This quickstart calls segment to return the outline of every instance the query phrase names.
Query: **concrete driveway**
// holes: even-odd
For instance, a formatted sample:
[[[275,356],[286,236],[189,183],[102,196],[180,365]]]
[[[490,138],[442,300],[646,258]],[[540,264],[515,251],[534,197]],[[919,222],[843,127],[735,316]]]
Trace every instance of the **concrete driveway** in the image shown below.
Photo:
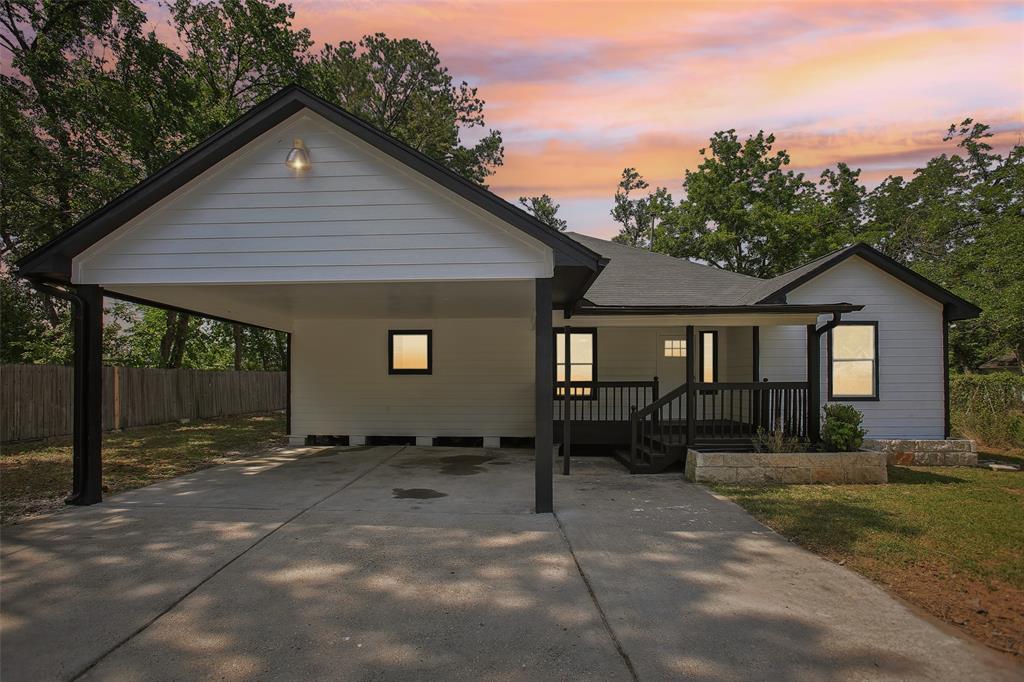
[[[570,478],[556,476],[556,515],[532,515],[532,454],[527,451],[367,447],[295,450],[233,463],[117,496],[96,507],[71,509],[3,530],[1,673],[4,681],[61,679],[144,680],[165,679],[625,679],[1019,679],[1021,670],[1006,659],[918,615],[864,579],[787,543],[731,504],[674,475],[630,476],[608,460],[579,460]]]

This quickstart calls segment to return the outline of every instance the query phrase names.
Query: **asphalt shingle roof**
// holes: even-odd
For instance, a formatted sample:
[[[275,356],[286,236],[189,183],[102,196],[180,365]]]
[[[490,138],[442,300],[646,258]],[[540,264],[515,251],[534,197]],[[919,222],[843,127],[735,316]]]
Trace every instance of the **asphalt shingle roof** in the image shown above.
[[[749,292],[765,281],[757,278],[731,272],[710,266],[576,233],[567,233],[571,237],[610,261],[587,292],[585,299],[598,306],[682,306],[737,305],[751,303]]]

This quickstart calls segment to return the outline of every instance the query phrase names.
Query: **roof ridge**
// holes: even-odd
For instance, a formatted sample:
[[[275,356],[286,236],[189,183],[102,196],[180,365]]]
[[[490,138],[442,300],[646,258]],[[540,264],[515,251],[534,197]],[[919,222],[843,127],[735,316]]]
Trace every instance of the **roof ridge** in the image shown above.
[[[762,283],[768,280],[736,272],[704,263],[697,262],[685,257],[679,257],[617,242],[614,241],[572,231],[567,231],[566,234],[574,238],[579,237],[603,242],[617,248],[626,249],[641,254],[667,259],[676,264],[688,265],[700,268],[706,268],[716,272],[726,273],[733,276],[746,278],[751,280],[755,283]]]

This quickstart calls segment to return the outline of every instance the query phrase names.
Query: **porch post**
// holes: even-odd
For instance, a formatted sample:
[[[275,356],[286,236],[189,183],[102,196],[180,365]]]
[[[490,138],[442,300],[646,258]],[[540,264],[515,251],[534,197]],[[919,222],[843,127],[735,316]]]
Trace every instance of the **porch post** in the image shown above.
[[[808,397],[806,413],[808,437],[812,444],[820,442],[820,336],[814,323],[806,326],[807,354],[807,365]]]
[[[288,332],[286,336],[286,418],[286,437],[290,438],[292,434],[292,333]]]
[[[72,494],[65,500],[67,504],[80,505],[90,505],[102,501],[102,465],[101,458],[102,436],[102,336],[103,292],[98,285],[81,285],[76,288],[76,299],[73,303],[74,366],[73,467]]]
[[[686,330],[686,397],[686,429],[687,447],[693,447],[696,435],[696,401],[695,378],[695,360],[696,346],[694,329],[693,325],[687,325]]]
[[[553,438],[553,397],[554,393],[553,376],[552,293],[552,279],[535,279],[535,513],[551,513],[553,509],[553,485],[552,462]]]
[[[563,397],[563,426],[562,445],[563,475],[570,475],[570,469],[571,409],[572,411],[571,398],[571,327],[567,325],[564,328],[564,361],[565,365]]]

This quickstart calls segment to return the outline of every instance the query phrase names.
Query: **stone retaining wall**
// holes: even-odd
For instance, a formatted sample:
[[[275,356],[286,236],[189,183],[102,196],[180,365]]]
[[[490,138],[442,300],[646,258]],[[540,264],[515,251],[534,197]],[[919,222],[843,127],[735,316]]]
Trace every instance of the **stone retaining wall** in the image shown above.
[[[865,439],[864,448],[878,451],[886,455],[888,464],[924,466],[975,466],[978,462],[975,442],[970,440],[918,440],[896,439]]]
[[[687,454],[685,473],[687,479],[695,482],[746,485],[831,483],[887,483],[886,456],[881,452],[816,453],[705,453],[690,449]]]

